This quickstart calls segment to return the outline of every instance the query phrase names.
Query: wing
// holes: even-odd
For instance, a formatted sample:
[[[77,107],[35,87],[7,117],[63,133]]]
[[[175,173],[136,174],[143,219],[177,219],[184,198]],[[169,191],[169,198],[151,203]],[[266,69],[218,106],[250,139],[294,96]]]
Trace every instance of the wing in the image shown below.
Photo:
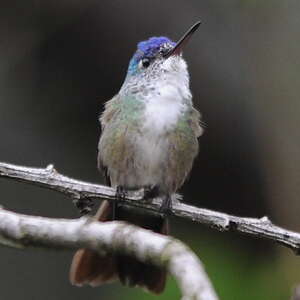
[[[101,125],[102,135],[104,131],[106,126],[116,118],[120,111],[120,100],[118,95],[116,95],[110,100],[105,103],[105,108],[99,119]],[[98,146],[98,151],[97,164],[98,168],[103,174],[105,178],[106,182],[106,184],[110,186],[111,184],[110,178],[108,174],[108,171],[107,166],[104,165],[101,159],[101,152]],[[99,144],[100,146],[100,141]]]
[[[103,112],[100,116],[99,120],[101,125],[102,132],[107,124],[120,112],[120,102],[119,95],[116,95],[110,100],[105,103],[105,108]]]
[[[144,107],[143,102],[138,100],[134,97],[122,97],[116,96],[115,98],[108,102],[105,108],[105,111],[100,119],[102,124],[103,129],[99,144],[98,165],[100,169],[107,167],[108,174],[111,180],[111,185],[124,185],[124,182],[127,181],[127,175],[133,173],[133,169],[135,169],[134,159],[135,147],[136,147],[135,138],[140,134],[141,118]]]
[[[203,133],[203,129],[200,125],[200,114],[195,108],[191,108],[178,123],[174,131],[171,132],[168,137],[169,145],[168,154],[169,152],[167,166],[168,170],[167,175],[165,179],[170,191],[174,192],[178,190],[184,182],[186,178],[191,170],[194,160],[198,153],[199,147],[198,141],[198,137]]]
[[[203,133],[203,127],[201,127],[201,125],[204,126],[203,120],[202,122],[201,119],[201,115],[199,112],[199,111],[192,107],[191,112],[190,110],[190,115],[188,119],[188,122],[193,132],[197,138],[201,136]]]

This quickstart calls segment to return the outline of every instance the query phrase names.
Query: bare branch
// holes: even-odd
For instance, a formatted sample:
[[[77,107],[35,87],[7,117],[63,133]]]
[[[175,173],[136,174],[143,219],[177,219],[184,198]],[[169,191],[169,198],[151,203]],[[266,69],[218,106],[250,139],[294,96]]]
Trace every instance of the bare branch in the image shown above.
[[[182,299],[187,300],[217,300],[218,298],[214,291],[201,263],[197,257],[189,248],[179,241],[173,238],[162,235],[122,222],[105,222],[101,223],[85,217],[76,220],[54,219],[24,215],[15,213],[0,209],[0,242],[6,245],[22,247],[33,246],[68,248],[88,248],[103,254],[104,251],[119,253],[124,253],[132,255],[144,262],[149,262],[161,267],[166,267],[169,272],[177,281],[182,293]]]
[[[172,213],[176,216],[184,218],[216,229],[220,231],[234,231],[254,237],[267,239],[277,242],[294,250],[297,254],[300,250],[300,234],[280,227],[275,225],[266,217],[260,219],[239,217],[196,207],[173,201],[172,208]],[[62,175],[57,172],[51,164],[46,169],[30,168],[13,165],[12,164],[0,163],[0,177],[5,177],[55,190],[77,199],[117,200],[115,197],[115,189],[106,186],[98,185],[76,180],[70,178]],[[142,208],[151,212],[157,212],[161,205],[161,199],[157,198],[150,202],[143,201],[143,191],[129,192],[127,196],[121,204],[132,208],[137,207]]]

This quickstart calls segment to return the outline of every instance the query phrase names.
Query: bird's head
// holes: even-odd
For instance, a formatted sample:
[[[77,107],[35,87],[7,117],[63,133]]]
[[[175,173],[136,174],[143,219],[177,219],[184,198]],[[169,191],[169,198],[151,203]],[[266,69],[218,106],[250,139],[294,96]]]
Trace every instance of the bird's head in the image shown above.
[[[187,31],[177,43],[166,37],[152,37],[145,41],[139,42],[137,46],[137,49],[130,61],[125,82],[126,87],[131,87],[135,90],[140,90],[141,86],[150,85],[158,81],[164,80],[169,77],[188,78],[187,66],[185,61],[182,56],[182,51],[192,35],[197,29],[201,23],[197,22]]]

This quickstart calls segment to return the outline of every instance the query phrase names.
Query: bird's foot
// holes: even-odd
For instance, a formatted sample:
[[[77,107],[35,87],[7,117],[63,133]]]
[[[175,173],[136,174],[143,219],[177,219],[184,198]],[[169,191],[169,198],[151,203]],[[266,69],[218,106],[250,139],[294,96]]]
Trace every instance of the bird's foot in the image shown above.
[[[116,196],[117,200],[122,200],[120,201],[124,200],[127,194],[125,188],[122,186],[117,186],[116,189]]]
[[[73,202],[77,209],[78,209],[81,216],[88,215],[86,214],[90,213],[94,205],[94,203],[91,199],[85,198],[76,198],[76,196],[73,200]]]
[[[118,205],[118,201],[120,201],[124,200],[127,194],[127,193],[124,187],[122,186],[117,186],[116,189],[116,199],[112,204],[112,219],[113,221],[117,219],[116,214],[117,209]]]
[[[170,195],[165,195],[167,196],[164,196],[162,204],[159,211],[166,216],[168,216],[172,214],[172,199]]]
[[[149,186],[146,186],[142,189],[144,189],[144,193],[143,200],[147,201],[151,199],[155,198],[159,196],[159,189],[157,185],[153,185]]]

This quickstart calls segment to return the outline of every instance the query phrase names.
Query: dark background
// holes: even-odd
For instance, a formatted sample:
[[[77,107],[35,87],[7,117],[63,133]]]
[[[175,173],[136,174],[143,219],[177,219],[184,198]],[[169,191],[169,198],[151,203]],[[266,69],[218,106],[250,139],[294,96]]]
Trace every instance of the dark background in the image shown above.
[[[42,168],[52,162],[58,171],[78,179],[100,183],[104,180],[98,173],[96,167],[97,144],[100,133],[98,118],[105,102],[118,92],[124,78],[129,60],[139,41],[155,35],[165,35],[175,40],[191,25],[200,18],[203,22],[184,54],[189,66],[195,106],[201,111],[206,127],[205,134],[200,138],[201,151],[189,180],[182,190],[185,202],[241,216],[257,217],[268,216],[277,224],[300,232],[299,210],[300,174],[299,136],[300,114],[299,92],[300,48],[299,35],[300,31],[299,2],[276,0],[258,1],[254,0],[152,1],[39,1],[0,1],[0,161]],[[257,240],[231,233],[220,233],[186,221],[173,219],[172,234],[190,245],[203,261],[221,299],[288,299],[293,286],[300,281],[300,259],[289,250],[268,242]],[[125,288],[117,284],[92,289],[72,287],[68,281],[68,269],[72,253],[40,250],[15,250],[2,247],[0,251],[0,299],[121,299],[154,299],[141,290]],[[79,216],[71,201],[53,192],[1,179],[1,205],[10,210],[42,216],[71,218]],[[174,282],[170,281],[167,290],[159,299],[177,299],[179,294]]]

